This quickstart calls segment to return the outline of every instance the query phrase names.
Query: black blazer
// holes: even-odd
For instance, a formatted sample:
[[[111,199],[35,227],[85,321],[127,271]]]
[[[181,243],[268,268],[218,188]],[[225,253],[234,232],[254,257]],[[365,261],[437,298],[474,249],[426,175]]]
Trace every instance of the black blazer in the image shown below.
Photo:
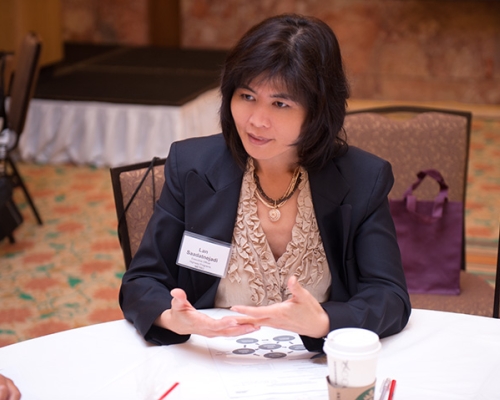
[[[354,147],[350,147],[346,154],[332,160],[322,171],[309,173],[313,204],[332,278],[332,283],[329,300],[322,305],[330,317],[330,330],[345,327],[361,327],[371,330],[383,337],[400,332],[407,323],[411,309],[393,222],[390,214],[387,196],[393,184],[392,170],[388,162]],[[171,304],[170,290],[179,287],[185,290],[189,300],[197,309],[212,308],[220,278],[204,274],[176,265],[177,253],[185,230],[230,243],[235,223],[243,174],[225,144],[221,134],[207,137],[187,139],[173,144],[165,166],[165,184],[140,246],[128,270],[124,275],[120,295],[120,304],[127,320],[131,321],[146,340],[159,344],[171,344],[186,341],[190,335],[179,335],[153,325],[154,320]],[[321,350],[322,339],[301,337],[308,350]]]

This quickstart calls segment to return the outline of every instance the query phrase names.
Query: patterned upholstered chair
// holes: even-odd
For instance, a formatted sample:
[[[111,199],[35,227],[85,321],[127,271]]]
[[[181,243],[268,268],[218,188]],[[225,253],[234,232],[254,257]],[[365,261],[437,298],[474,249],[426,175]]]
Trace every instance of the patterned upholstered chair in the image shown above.
[[[347,114],[344,126],[348,143],[369,151],[391,162],[395,178],[395,183],[389,198],[400,199],[409,185],[415,181],[417,173],[421,170],[432,168],[440,171],[449,186],[449,197],[451,201],[461,201],[465,203],[469,146],[471,123],[471,113],[458,111],[435,109],[424,107],[383,107],[352,111]],[[465,272],[465,230],[464,228],[464,245],[462,249],[461,294],[457,296],[418,294],[411,294],[412,305],[416,308],[432,309],[488,316],[492,316],[494,291],[490,285],[478,276]],[[434,199],[439,189],[438,184],[427,178],[418,188],[417,197],[427,199]]]
[[[110,170],[118,222],[118,233],[126,267],[128,269],[130,263],[140,244],[147,224],[152,215],[155,204],[160,195],[164,182],[164,167],[165,159],[156,159],[152,161],[112,168]]]

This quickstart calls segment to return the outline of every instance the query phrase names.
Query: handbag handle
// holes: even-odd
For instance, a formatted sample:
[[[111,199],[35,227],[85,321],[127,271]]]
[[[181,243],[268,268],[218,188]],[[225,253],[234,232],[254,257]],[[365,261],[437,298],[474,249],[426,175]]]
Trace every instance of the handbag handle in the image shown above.
[[[431,169],[420,171],[417,175],[418,179],[408,188],[404,194],[404,198],[406,202],[407,209],[412,213],[424,218],[428,218],[430,221],[442,217],[444,207],[444,203],[448,200],[448,187],[439,171]],[[416,208],[417,202],[416,198],[413,194],[413,191],[417,189],[426,176],[429,176],[435,180],[436,180],[440,187],[440,190],[437,196],[435,197],[431,216],[424,216],[417,213]]]

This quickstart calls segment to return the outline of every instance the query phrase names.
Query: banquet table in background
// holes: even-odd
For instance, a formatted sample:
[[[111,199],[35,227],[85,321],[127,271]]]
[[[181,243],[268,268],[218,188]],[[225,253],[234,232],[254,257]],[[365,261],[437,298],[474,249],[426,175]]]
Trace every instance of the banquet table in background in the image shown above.
[[[25,161],[43,163],[71,163],[113,167],[150,160],[153,156],[166,157],[173,141],[195,136],[205,136],[219,132],[218,112],[220,104],[219,89],[210,89],[185,104],[179,106],[157,105],[125,104],[90,101],[78,101],[35,99],[31,100],[24,131],[20,137],[19,148],[21,159]]]
[[[184,344],[168,346],[155,346],[145,343],[128,321],[120,320],[67,331],[0,348],[0,373],[11,377],[19,386],[23,394],[23,400],[66,399],[159,399],[164,392],[178,382],[178,386],[168,395],[167,400],[182,399],[308,399],[328,399],[326,381],[327,367],[323,357],[312,358],[301,346],[296,334],[263,327],[259,332],[240,337],[208,339],[194,335]],[[500,399],[500,319],[417,309],[413,311],[408,325],[401,333],[382,340],[382,350],[377,369],[377,381],[381,382],[388,377],[397,380],[394,400],[465,400]],[[206,310],[208,314],[217,317],[228,314],[227,310]]]
[[[203,136],[219,132],[218,111],[220,101],[218,91],[220,73],[227,51],[219,50],[189,49],[174,47],[103,45],[75,43],[64,43],[64,61],[41,70],[35,92],[29,108],[25,128],[20,138],[19,152],[22,159],[26,161],[45,163],[59,163],[68,162],[113,167],[150,160],[154,156],[167,157],[172,141],[195,136]]]

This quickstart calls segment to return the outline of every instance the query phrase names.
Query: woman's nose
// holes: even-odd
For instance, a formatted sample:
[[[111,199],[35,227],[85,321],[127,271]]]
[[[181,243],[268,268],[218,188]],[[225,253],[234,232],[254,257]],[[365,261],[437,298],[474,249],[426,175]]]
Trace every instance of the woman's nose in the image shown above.
[[[250,124],[258,128],[267,128],[271,125],[269,116],[265,110],[261,107],[255,107],[252,111],[252,112],[249,119]]]

